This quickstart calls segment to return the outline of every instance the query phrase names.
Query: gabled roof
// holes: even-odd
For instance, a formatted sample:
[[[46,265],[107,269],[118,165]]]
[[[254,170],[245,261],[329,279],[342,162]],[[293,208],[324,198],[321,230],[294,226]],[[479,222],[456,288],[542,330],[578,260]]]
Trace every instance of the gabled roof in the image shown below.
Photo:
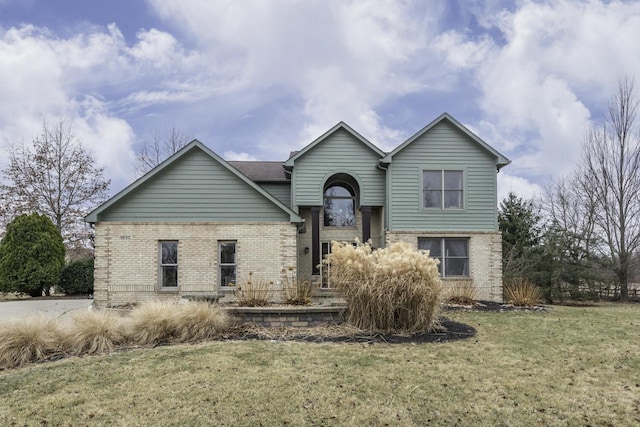
[[[303,156],[312,149],[334,133],[341,129],[345,130],[370,149],[375,152],[378,156],[383,157],[386,153],[377,147],[345,123],[341,121],[326,132],[299,151],[294,151],[284,164],[285,168],[289,169],[293,168],[295,160]]]
[[[118,193],[95,209],[84,218],[85,222],[92,223],[98,222],[98,215],[103,212],[140,187],[151,180],[179,159],[193,150],[199,149],[221,165],[279,208],[290,216],[290,221],[298,223],[304,222],[301,217],[246,176],[235,168],[198,140],[194,140],[147,173],[122,190]]]
[[[285,174],[282,161],[228,161],[228,163],[234,167],[250,179],[256,182],[289,182]]]
[[[497,170],[499,170],[510,163],[510,160],[504,156],[464,126],[450,115],[445,112],[427,125],[403,143],[380,160],[380,164],[390,164],[394,156],[423,135],[440,123],[446,121],[455,127],[469,138],[495,157]]]

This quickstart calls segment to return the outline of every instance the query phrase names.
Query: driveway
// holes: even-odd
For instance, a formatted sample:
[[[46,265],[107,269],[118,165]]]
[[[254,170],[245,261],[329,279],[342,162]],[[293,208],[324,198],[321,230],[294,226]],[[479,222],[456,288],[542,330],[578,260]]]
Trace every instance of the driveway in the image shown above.
[[[93,299],[87,299],[52,298],[50,299],[31,299],[8,301],[0,301],[0,322],[10,320],[17,320],[32,316],[42,315],[51,318],[61,316],[77,310],[87,310],[93,303]]]

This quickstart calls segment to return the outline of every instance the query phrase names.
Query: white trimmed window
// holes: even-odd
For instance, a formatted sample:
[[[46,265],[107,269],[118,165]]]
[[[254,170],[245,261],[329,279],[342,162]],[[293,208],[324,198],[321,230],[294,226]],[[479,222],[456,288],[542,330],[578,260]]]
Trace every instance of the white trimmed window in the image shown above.
[[[422,237],[418,239],[418,250],[430,250],[430,257],[440,260],[438,268],[441,277],[469,277],[469,238],[444,238]]]
[[[463,171],[459,170],[423,170],[423,208],[451,209],[463,209],[464,205],[463,201],[464,197],[463,180]]]
[[[237,241],[218,241],[218,261],[219,269],[218,273],[220,287],[232,287],[236,285],[237,267]]]
[[[178,241],[161,241],[159,244],[159,285],[161,289],[176,289],[178,286]]]

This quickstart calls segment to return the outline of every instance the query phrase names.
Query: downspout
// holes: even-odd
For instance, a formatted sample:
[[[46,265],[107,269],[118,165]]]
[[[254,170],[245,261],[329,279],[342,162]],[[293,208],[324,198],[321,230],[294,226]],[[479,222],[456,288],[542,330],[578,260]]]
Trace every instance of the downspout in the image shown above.
[[[382,240],[382,247],[386,247],[386,234],[389,229],[390,215],[391,210],[390,203],[390,163],[385,166],[380,159],[376,166],[379,169],[385,171],[385,202],[383,207],[384,217],[384,222]]]

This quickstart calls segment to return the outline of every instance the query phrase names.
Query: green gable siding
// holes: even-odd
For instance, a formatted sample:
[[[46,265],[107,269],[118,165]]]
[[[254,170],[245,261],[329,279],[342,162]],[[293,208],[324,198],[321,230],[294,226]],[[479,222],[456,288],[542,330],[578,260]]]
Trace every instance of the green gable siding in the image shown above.
[[[360,205],[384,206],[385,186],[385,173],[376,166],[381,157],[344,129],[338,129],[304,155],[295,160],[295,165],[293,170],[292,183],[294,187],[294,209],[298,206],[315,206],[322,205],[323,186],[327,178],[336,173],[348,173],[357,180],[360,187]]]
[[[279,200],[288,207],[291,207],[291,186],[289,182],[284,183],[258,183],[259,186]]]
[[[289,221],[289,217],[285,212],[248,185],[200,149],[193,149],[148,181],[99,214],[98,221],[255,221],[259,222],[272,221]]]
[[[494,156],[489,153],[449,123],[444,121],[437,124],[431,129],[395,155],[389,169],[390,190],[389,194],[390,202],[388,208],[388,225],[390,230],[479,231],[495,231],[497,227],[496,188],[496,161]],[[464,210],[423,209],[422,204],[422,170],[452,169],[464,171]]]

